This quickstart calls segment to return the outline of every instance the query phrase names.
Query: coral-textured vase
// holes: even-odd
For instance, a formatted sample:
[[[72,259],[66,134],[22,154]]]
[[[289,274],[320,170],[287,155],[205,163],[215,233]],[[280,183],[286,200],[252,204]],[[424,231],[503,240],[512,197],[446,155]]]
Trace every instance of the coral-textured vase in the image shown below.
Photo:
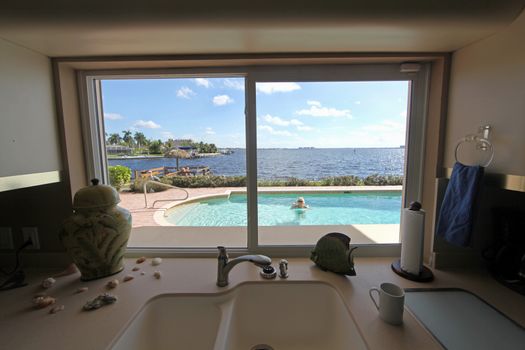
[[[98,184],[99,179],[92,179],[92,185],[81,189],[75,194],[73,204],[74,214],[64,221],[62,229],[59,236],[62,243],[81,272],[81,279],[86,281],[100,278],[115,274],[123,270],[123,259],[131,229],[131,215],[129,211],[116,205],[121,201],[118,192],[110,186]]]

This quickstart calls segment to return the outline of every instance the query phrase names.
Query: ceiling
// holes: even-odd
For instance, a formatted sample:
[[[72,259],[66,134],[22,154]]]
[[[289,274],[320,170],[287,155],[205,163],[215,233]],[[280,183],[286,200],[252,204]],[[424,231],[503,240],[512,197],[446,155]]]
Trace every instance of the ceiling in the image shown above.
[[[20,0],[13,2],[4,1],[0,6],[0,38],[4,39],[52,57],[81,56],[234,53],[353,52],[451,52],[497,32],[511,23],[521,12],[525,4],[525,0],[348,0],[344,1],[326,0],[322,1],[314,0],[219,1],[109,0],[74,1],[68,0]]]

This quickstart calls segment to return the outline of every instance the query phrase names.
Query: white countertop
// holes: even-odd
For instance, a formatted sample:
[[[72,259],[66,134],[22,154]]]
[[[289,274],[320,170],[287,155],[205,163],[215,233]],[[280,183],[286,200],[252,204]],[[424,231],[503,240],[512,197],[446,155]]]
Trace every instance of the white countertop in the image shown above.
[[[90,282],[81,282],[78,274],[57,278],[56,285],[45,291],[40,285],[42,280],[57,272],[56,270],[28,270],[29,286],[0,293],[0,349],[107,349],[146,303],[152,298],[161,294],[192,293],[212,293],[223,292],[247,281],[263,281],[254,265],[247,263],[238,264],[230,273],[230,285],[221,289],[215,285],[217,265],[216,259],[164,259],[160,266],[151,266],[150,260],[140,265],[141,271],[131,272],[132,267],[136,266],[135,259],[126,259],[126,267],[124,271],[114,276]],[[355,258],[357,277],[347,277],[321,271],[306,258],[288,259],[290,278],[283,281],[321,281],[329,283],[339,291],[350,310],[366,342],[370,349],[442,349],[425,329],[409,312],[405,312],[403,326],[390,326],[379,319],[377,311],[368,296],[368,289],[383,282],[393,282],[405,288],[427,288],[450,287],[461,288],[471,291],[523,326],[525,326],[525,297],[502,286],[483,271],[458,269],[443,271],[434,271],[436,279],[430,283],[417,283],[405,280],[393,273],[390,267],[393,258]],[[106,291],[105,283],[116,277],[121,281],[120,286],[108,292],[118,296],[118,302],[91,312],[82,311],[83,303]],[[65,305],[65,310],[55,314],[49,314],[49,308],[35,310],[31,303],[33,296],[43,292],[57,298],[57,305]],[[122,282],[122,278],[129,273],[136,278],[128,282]],[[159,281],[153,277],[154,270],[162,271],[162,277]],[[87,292],[75,294],[76,289],[85,286],[89,288]]]

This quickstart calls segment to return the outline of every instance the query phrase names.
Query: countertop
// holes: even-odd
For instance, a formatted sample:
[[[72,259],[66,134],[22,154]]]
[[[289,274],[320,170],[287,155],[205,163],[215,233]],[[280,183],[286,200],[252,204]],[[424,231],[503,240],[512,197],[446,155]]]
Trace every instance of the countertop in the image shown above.
[[[259,275],[259,269],[250,263],[238,264],[230,274],[230,285],[221,289],[215,285],[217,264],[216,259],[190,258],[164,258],[161,266],[152,266],[150,258],[141,265],[136,265],[135,259],[126,259],[124,271],[114,276],[90,282],[82,282],[77,274],[57,278],[56,284],[45,291],[40,285],[42,280],[54,274],[58,270],[28,270],[29,286],[0,293],[0,349],[108,349],[133,318],[150,299],[160,294],[189,293],[203,294],[223,292],[249,281],[265,282]],[[290,278],[286,280],[275,279],[276,283],[286,283],[292,281],[323,281],[335,287],[343,297],[369,349],[441,349],[441,347],[412,314],[405,309],[403,326],[391,326],[380,320],[376,309],[368,295],[368,289],[384,282],[393,282],[405,288],[434,288],[449,287],[462,288],[474,293],[520,324],[525,327],[525,297],[505,288],[492,279],[486,271],[467,269],[434,270],[435,280],[430,283],[417,283],[406,280],[393,273],[390,267],[393,258],[355,258],[357,277],[348,277],[322,271],[305,258],[289,259]],[[119,302],[91,312],[82,311],[83,304],[103,292],[108,292],[104,284],[115,278],[120,280],[120,285],[109,292],[117,296]],[[64,305],[66,309],[55,314],[49,314],[50,308],[35,310],[30,302],[35,295],[42,292],[57,298],[57,305]],[[78,287],[89,287],[88,291],[78,294],[74,293]],[[153,275],[154,270],[162,271],[162,279],[155,279]],[[130,274],[136,277],[131,281],[122,282],[123,277]],[[139,271],[130,271],[135,265],[140,267]]]

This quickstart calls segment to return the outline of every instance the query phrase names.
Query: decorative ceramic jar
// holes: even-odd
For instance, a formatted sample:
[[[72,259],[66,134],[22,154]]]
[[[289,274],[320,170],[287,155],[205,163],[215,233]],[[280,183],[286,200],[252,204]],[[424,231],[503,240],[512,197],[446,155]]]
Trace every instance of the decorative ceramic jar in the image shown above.
[[[125,252],[131,229],[131,215],[129,211],[116,205],[120,202],[119,194],[112,186],[100,185],[98,179],[92,179],[92,185],[81,189],[75,194],[73,204],[74,214],[64,221],[62,229],[59,236],[62,243],[81,272],[81,279],[86,281],[104,277],[123,271],[123,256]]]

